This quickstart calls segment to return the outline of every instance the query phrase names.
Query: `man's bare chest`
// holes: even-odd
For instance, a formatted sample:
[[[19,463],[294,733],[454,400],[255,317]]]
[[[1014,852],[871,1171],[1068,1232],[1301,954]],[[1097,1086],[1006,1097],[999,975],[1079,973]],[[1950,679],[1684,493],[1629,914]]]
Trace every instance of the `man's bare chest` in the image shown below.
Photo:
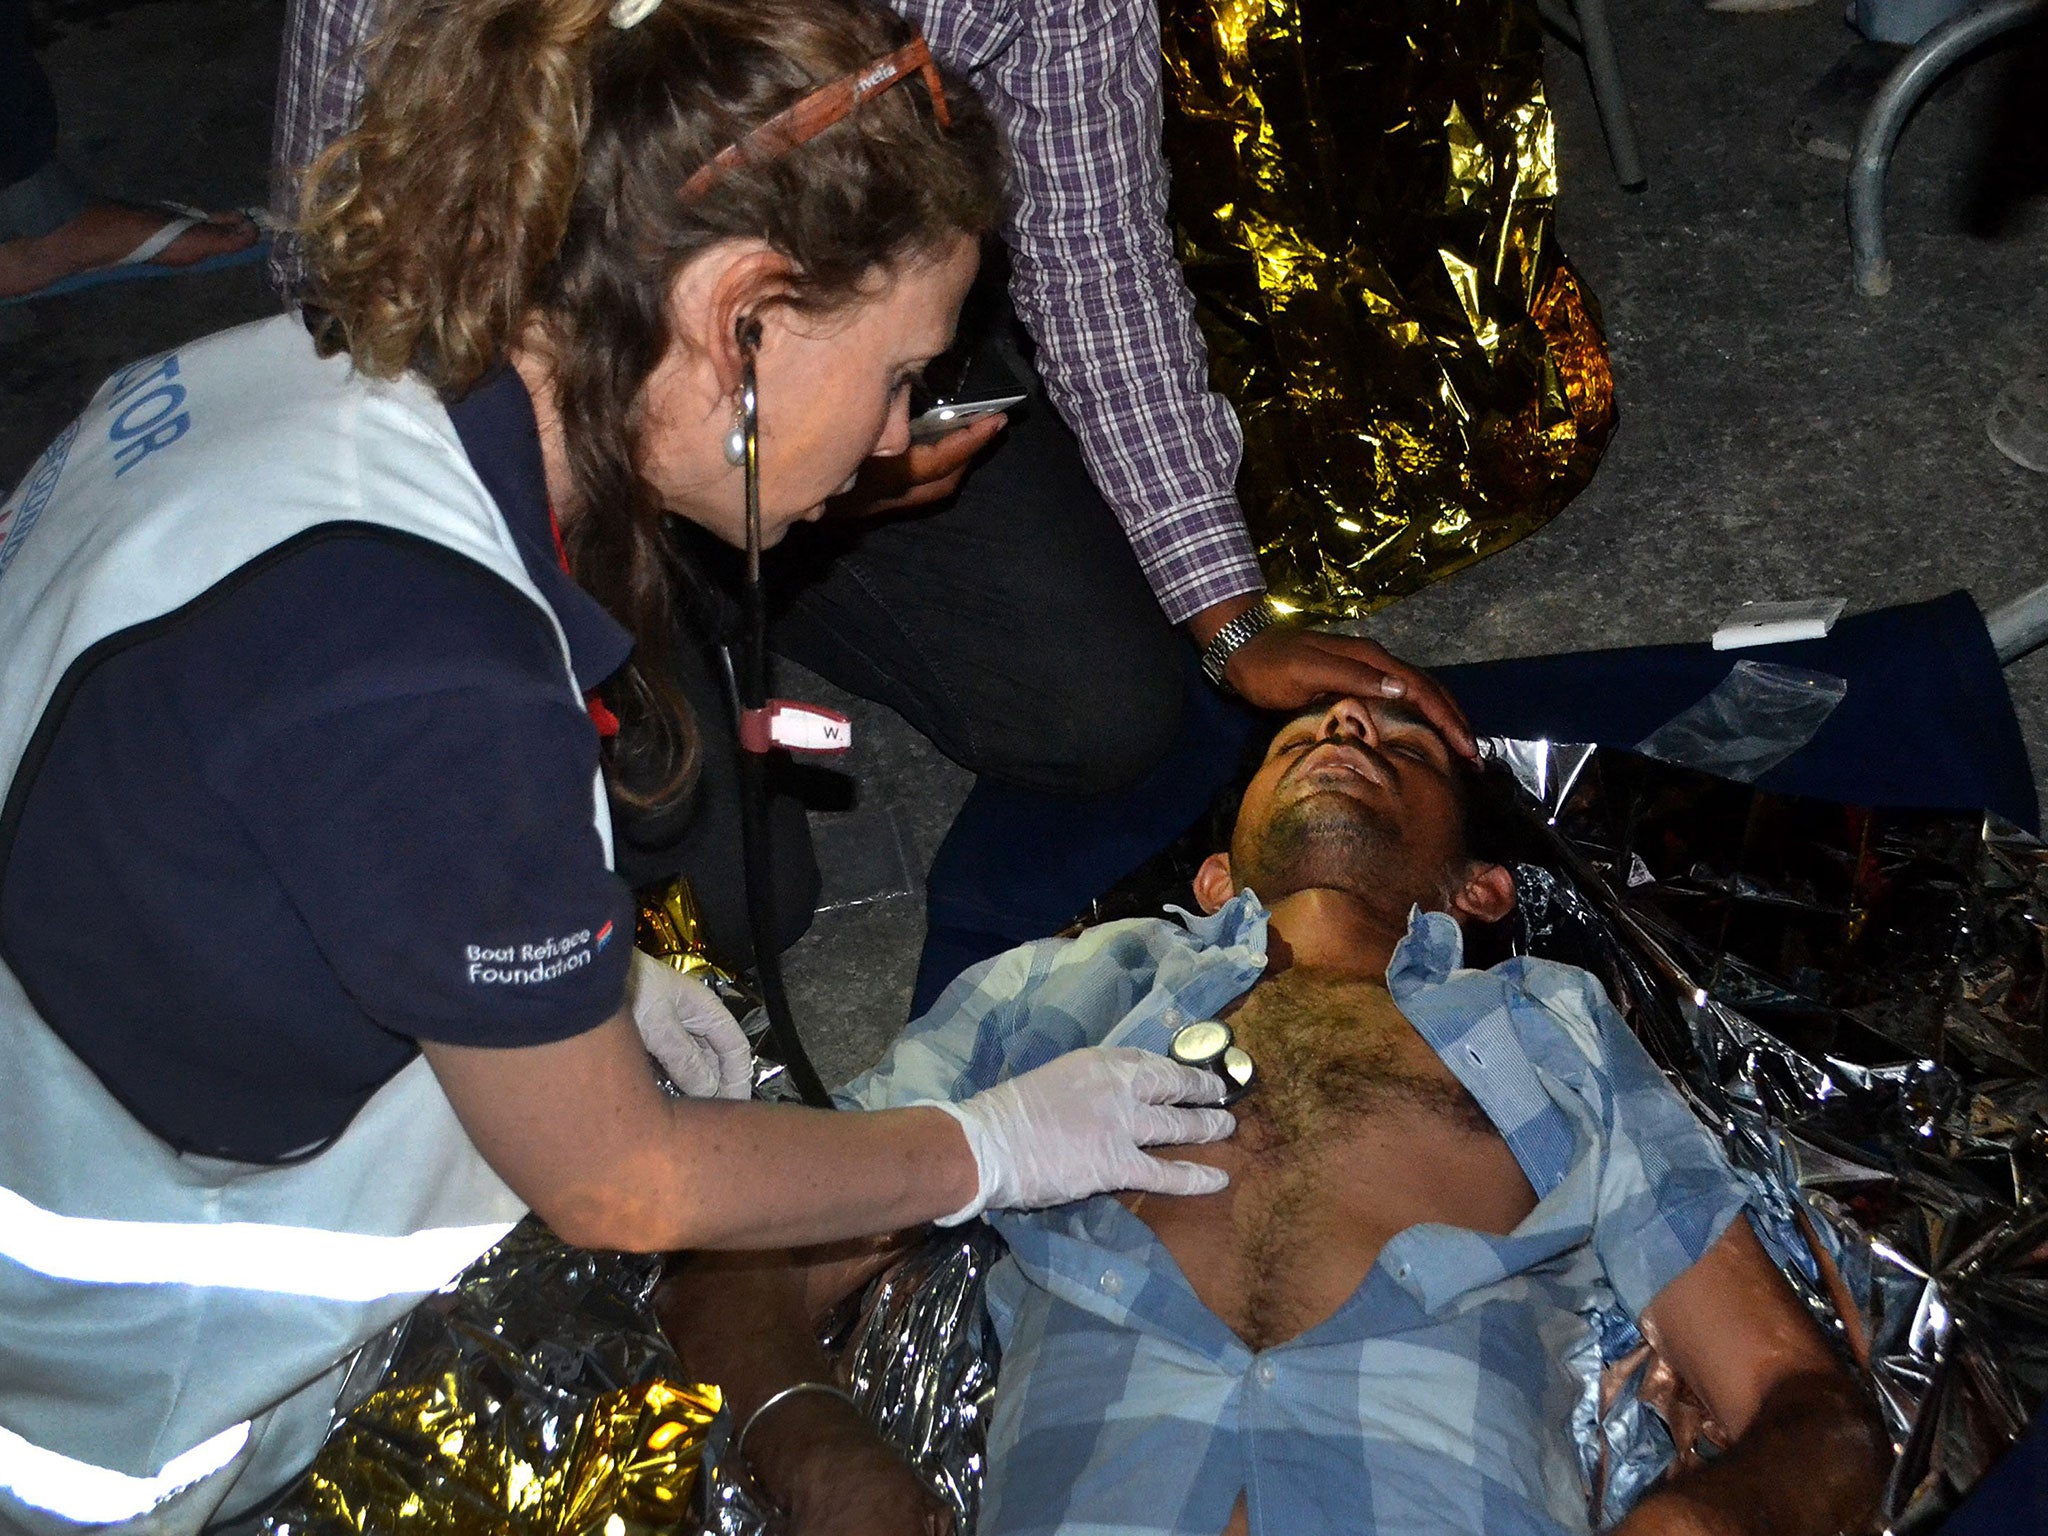
[[[1496,1233],[1510,1232],[1535,1205],[1535,1194],[1490,1120],[1378,985],[1294,971],[1260,984],[1230,1022],[1259,1069],[1259,1087],[1237,1106],[1241,1130],[1232,1142],[1182,1153],[1229,1169],[1233,1183],[1223,1194],[1195,1198],[1139,1197],[1130,1203],[1173,1255],[1200,1298],[1252,1348],[1263,1348],[1297,1336],[1330,1316],[1357,1290],[1388,1240],[1411,1225],[1438,1223]]]

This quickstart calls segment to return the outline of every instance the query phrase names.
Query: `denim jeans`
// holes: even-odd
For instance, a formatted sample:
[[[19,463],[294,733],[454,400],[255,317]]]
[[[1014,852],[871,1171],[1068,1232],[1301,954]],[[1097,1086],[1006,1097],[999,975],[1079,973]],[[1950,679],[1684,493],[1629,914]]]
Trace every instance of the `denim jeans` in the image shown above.
[[[60,227],[85,207],[85,195],[54,160],[58,121],[54,99],[48,81],[29,44],[27,0],[0,0],[0,240],[39,236]]]
[[[55,105],[49,84],[29,45],[27,0],[0,0],[0,188],[23,180],[49,160],[54,152],[57,124]]]

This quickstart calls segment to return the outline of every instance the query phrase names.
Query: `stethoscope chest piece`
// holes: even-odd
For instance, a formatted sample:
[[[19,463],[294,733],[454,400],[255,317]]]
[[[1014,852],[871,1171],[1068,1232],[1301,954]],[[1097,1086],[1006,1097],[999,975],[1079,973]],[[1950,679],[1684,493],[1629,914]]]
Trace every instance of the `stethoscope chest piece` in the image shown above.
[[[1221,1102],[1229,1106],[1255,1086],[1256,1074],[1250,1055],[1234,1043],[1234,1034],[1229,1025],[1215,1020],[1202,1020],[1185,1025],[1175,1033],[1169,1047],[1169,1057],[1183,1064],[1213,1071],[1223,1080],[1225,1092]]]

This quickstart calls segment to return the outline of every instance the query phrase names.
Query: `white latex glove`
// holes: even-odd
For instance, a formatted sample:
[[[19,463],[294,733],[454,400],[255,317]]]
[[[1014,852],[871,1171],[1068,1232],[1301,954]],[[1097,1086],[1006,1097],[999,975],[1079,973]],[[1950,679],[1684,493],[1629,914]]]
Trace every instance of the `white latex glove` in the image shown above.
[[[635,1026],[648,1052],[660,1063],[678,1089],[687,1097],[744,1099],[752,1096],[753,1056],[746,1036],[725,1005],[700,980],[681,973],[636,949],[629,974],[628,999]]]
[[[1144,1152],[1144,1146],[1207,1143],[1232,1135],[1236,1118],[1225,1109],[1184,1107],[1219,1099],[1224,1089],[1216,1075],[1139,1049],[1096,1047],[1072,1052],[959,1103],[933,1102],[962,1125],[979,1171],[980,1185],[975,1200],[938,1223],[945,1227],[969,1220],[987,1208],[1040,1208],[1109,1191],[1132,1189],[1179,1195],[1214,1193],[1229,1183],[1223,1170],[1186,1161],[1162,1159]]]

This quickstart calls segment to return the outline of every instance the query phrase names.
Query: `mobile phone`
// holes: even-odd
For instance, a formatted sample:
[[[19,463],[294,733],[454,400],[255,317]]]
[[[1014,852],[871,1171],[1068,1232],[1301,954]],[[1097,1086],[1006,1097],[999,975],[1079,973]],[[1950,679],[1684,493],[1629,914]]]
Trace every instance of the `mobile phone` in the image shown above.
[[[1021,365],[998,338],[985,338],[980,344],[942,355],[926,367],[924,381],[912,390],[910,436],[913,443],[929,443],[971,422],[1024,403],[1031,393]]]

